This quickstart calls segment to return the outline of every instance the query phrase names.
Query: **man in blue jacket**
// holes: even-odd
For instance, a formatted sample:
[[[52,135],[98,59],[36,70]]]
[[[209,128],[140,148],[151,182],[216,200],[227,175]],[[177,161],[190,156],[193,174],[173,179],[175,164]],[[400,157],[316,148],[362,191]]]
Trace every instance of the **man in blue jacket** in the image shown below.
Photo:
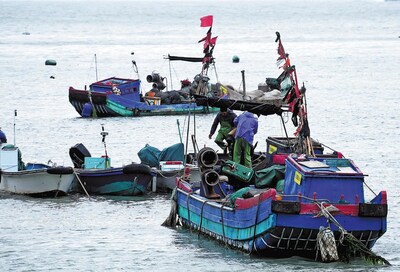
[[[252,113],[245,111],[240,115],[235,118],[234,124],[237,128],[235,138],[234,152],[233,157],[233,161],[234,161],[243,165],[250,168],[252,167],[251,153],[252,143],[253,145],[254,136],[258,130],[258,120],[256,116]],[[241,159],[243,155],[243,162]]]
[[[238,116],[234,112],[226,108],[221,107],[219,112],[215,118],[210,131],[209,135],[209,139],[211,139],[217,128],[218,124],[220,124],[220,128],[214,142],[220,147],[224,150],[224,154],[229,148],[229,152],[232,156],[233,141],[234,142],[233,136],[229,135],[229,133],[234,127],[234,119]],[[225,144],[224,139],[226,142]]]

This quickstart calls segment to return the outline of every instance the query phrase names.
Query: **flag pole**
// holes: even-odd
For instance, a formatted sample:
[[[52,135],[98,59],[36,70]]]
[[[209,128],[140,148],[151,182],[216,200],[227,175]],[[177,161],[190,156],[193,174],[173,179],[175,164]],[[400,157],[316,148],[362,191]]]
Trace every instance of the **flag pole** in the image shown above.
[[[15,108],[14,113],[14,125],[13,123],[14,127],[14,148],[16,145],[16,129],[15,131],[16,127],[16,121],[17,111]]]

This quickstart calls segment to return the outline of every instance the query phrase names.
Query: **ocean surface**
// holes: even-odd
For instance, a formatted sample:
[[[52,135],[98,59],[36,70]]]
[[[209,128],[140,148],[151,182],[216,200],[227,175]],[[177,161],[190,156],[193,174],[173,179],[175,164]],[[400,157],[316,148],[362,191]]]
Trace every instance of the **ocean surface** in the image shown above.
[[[197,43],[209,29],[200,27],[200,16],[214,15],[213,36],[219,36],[214,52],[216,68],[209,71],[210,79],[242,88],[241,70],[245,70],[247,90],[253,90],[268,77],[278,77],[275,31],[280,31],[283,44],[297,70],[299,80],[307,87],[307,104],[312,137],[352,159],[367,176],[365,181],[374,193],[386,189],[389,203],[388,230],[372,249],[392,263],[392,267],[373,266],[357,259],[350,264],[323,264],[297,258],[283,259],[260,259],[226,247],[190,231],[161,227],[170,210],[169,194],[157,194],[132,198],[88,197],[75,195],[54,199],[42,199],[0,194],[0,271],[302,271],[400,271],[400,223],[398,213],[400,206],[400,117],[400,1],[358,0],[248,1],[35,1],[0,0],[0,126],[7,135],[9,142],[20,146],[24,162],[55,162],[59,165],[72,165],[68,153],[69,147],[82,142],[94,156],[104,155],[104,148],[100,134],[102,124],[109,133],[106,139],[106,148],[114,166],[140,161],[136,153],[147,144],[162,149],[179,142],[179,128],[186,143],[187,128],[190,135],[195,133],[199,146],[217,147],[207,136],[215,115],[195,116],[188,125],[188,116],[82,119],[68,101],[68,87],[82,88],[99,79],[115,76],[142,79],[143,92],[151,88],[144,78],[154,70],[167,77],[169,89],[178,88],[180,80],[193,78],[202,68],[196,63],[168,63],[163,56],[170,55],[202,57],[202,44]],[[260,129],[255,138],[258,150],[265,150],[267,136],[284,136],[284,131],[277,116],[260,116]],[[285,116],[290,136],[294,131],[289,117]],[[45,66],[46,59],[56,59],[57,66]],[[373,193],[365,186],[366,199],[372,199]],[[234,55],[239,56],[240,63],[231,63]],[[139,70],[133,70],[132,60],[136,61]]]

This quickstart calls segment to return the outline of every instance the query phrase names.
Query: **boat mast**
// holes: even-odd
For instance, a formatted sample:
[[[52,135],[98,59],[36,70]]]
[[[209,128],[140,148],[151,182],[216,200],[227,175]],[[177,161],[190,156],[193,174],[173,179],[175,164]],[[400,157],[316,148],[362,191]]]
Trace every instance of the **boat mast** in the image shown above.
[[[96,78],[96,83],[98,80],[98,76],[97,61],[97,57],[95,53],[94,55],[95,60],[95,64]]]
[[[17,111],[15,108],[14,113],[14,125],[13,123],[14,131],[14,148],[16,145],[16,129],[15,131],[16,127],[16,120],[15,122],[17,115]]]

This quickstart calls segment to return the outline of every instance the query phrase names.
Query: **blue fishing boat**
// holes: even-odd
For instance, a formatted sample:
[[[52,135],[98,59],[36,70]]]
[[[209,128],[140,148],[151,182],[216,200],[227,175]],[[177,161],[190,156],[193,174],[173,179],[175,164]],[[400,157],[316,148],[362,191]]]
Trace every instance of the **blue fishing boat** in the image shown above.
[[[71,192],[92,195],[106,195],[135,196],[147,194],[151,189],[151,184],[156,172],[146,165],[134,163],[119,167],[111,167],[111,160],[109,156],[98,157],[92,157],[83,144],[77,144],[70,149],[70,156],[74,164],[74,170],[76,177],[76,179],[71,189]]]
[[[295,66],[291,65],[282,45],[279,33],[277,33],[279,61],[284,62],[282,74],[277,79],[265,81],[271,89],[276,89],[281,93],[282,107],[273,103],[226,99],[221,100],[199,96],[196,101],[200,105],[207,105],[246,111],[262,115],[277,115],[281,117],[286,136],[282,138],[272,137],[267,138],[266,162],[262,168],[254,169],[229,160],[220,161],[216,152],[207,146],[198,153],[197,160],[202,173],[200,183],[179,179],[173,195],[171,213],[163,225],[173,227],[178,222],[184,227],[200,232],[222,243],[249,253],[265,257],[284,257],[299,256],[327,262],[338,261],[350,262],[351,258],[361,256],[375,263],[390,265],[385,259],[370,251],[377,241],[387,231],[387,193],[383,190],[370,199],[366,199],[364,192],[365,176],[352,160],[346,158],[339,152],[335,151],[331,154],[324,154],[322,146],[311,139],[305,102],[305,87],[299,88]],[[294,138],[289,138],[282,115],[283,112],[293,113],[291,119],[296,129]]]
[[[286,159],[283,187],[278,182],[268,188],[259,188],[245,184],[245,188],[235,191],[233,189],[237,182],[224,181],[215,173],[209,173],[199,188],[183,180],[179,180],[176,191],[177,214],[183,226],[196,230],[230,246],[264,257],[281,257],[300,256],[313,259],[317,258],[324,261],[336,261],[344,258],[349,254],[351,243],[363,245],[368,251],[386,231],[387,201],[386,191],[382,191],[370,201],[365,200],[363,188],[364,175],[351,160],[343,158],[313,158],[290,156]],[[244,168],[236,165],[231,168],[238,172]],[[325,236],[333,237],[330,241]],[[332,243],[330,247],[323,244]],[[215,184],[209,184],[217,180]]]
[[[145,93],[141,93],[141,81],[138,79],[128,79],[116,77],[112,77],[92,83],[88,89],[77,89],[73,87],[69,87],[69,101],[81,117],[99,117],[128,116],[132,117],[162,115],[175,115],[192,113],[201,114],[205,114],[218,111],[220,109],[212,107],[197,105],[192,97],[194,93],[215,97],[220,99],[226,96],[226,88],[221,88],[216,84],[209,84],[209,77],[207,76],[209,65],[216,65],[212,56],[216,41],[216,37],[211,39],[211,30],[204,39],[204,57],[200,58],[194,57],[181,57],[168,55],[167,59],[170,61],[177,61],[198,62],[202,63],[202,69],[200,73],[194,77],[193,83],[186,79],[181,81],[181,88],[178,90],[163,91],[168,87],[163,81],[167,79],[156,72],[149,74],[146,78],[147,82],[152,84],[153,88],[149,91]],[[136,62],[132,60],[135,69],[137,72]]]
[[[134,163],[118,167],[111,167],[111,159],[107,153],[106,143],[105,139],[109,132],[104,131],[104,127],[102,124],[102,130],[101,135],[105,151],[105,155],[98,157],[92,157],[90,153],[81,142],[70,148],[69,154],[74,166],[74,171],[76,178],[70,191],[90,195],[107,195],[132,196],[143,195],[150,191],[153,178],[157,175],[156,171],[147,165]]]
[[[111,117],[116,116],[133,117],[163,115],[173,115],[186,114],[190,112],[198,114],[205,114],[218,111],[219,109],[206,106],[198,106],[195,102],[190,100],[189,95],[181,91],[177,91],[163,92],[161,97],[151,97],[143,96],[140,91],[140,80],[118,78],[112,77],[94,83],[89,86],[89,90],[81,90],[69,87],[69,100],[77,112],[83,117]]]

